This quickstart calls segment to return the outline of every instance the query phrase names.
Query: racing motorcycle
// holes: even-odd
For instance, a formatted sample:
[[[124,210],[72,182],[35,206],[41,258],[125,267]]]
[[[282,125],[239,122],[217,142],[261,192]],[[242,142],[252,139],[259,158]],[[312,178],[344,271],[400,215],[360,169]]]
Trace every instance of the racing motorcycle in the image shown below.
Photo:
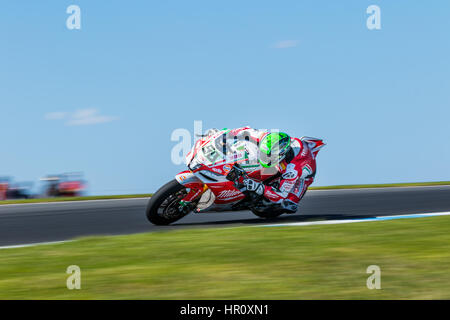
[[[182,218],[192,212],[197,212],[250,210],[256,215],[263,218],[275,218],[284,212],[263,210],[268,207],[262,196],[246,191],[242,183],[245,178],[250,178],[268,185],[276,187],[280,176],[276,174],[266,177],[261,172],[265,169],[258,163],[258,144],[248,139],[237,139],[230,136],[231,130],[223,128],[198,139],[186,157],[186,162],[188,169],[177,174],[174,179],[163,186],[151,197],[147,206],[146,215],[149,221],[156,225],[168,225]],[[302,141],[309,144],[315,157],[323,144],[321,139],[302,137]]]

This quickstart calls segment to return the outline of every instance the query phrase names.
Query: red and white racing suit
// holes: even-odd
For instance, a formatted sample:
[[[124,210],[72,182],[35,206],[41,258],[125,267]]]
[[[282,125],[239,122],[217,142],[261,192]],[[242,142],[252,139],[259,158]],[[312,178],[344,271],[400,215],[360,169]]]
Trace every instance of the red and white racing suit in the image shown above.
[[[291,145],[293,152],[293,158],[284,160],[276,166],[276,170],[263,168],[260,173],[261,180],[265,180],[275,175],[280,176],[277,180],[279,187],[264,185],[264,191],[263,195],[266,200],[265,202],[270,210],[278,208],[287,212],[295,213],[297,210],[297,206],[309,187],[313,182],[316,171],[316,162],[315,157],[308,142],[297,138],[291,138]],[[232,130],[234,135],[238,136],[245,135],[249,136],[253,141],[258,142],[269,132],[265,130],[257,130],[247,127]],[[269,175],[265,174],[269,170]]]
[[[297,138],[291,138],[291,146],[293,149],[294,155],[293,159],[288,162],[284,160],[277,166],[280,175],[278,188],[271,186],[265,185],[263,196],[273,204],[278,204],[287,211],[292,212],[297,212],[297,205],[307,191],[307,189],[313,182],[316,170],[316,161],[308,143]]]

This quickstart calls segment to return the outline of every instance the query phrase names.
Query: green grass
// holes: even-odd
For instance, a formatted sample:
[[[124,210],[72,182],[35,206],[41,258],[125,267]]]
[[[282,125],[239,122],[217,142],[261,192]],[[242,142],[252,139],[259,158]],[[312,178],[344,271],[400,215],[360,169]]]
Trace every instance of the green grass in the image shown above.
[[[123,236],[87,238],[68,243],[33,247],[0,250],[0,299],[245,299],[450,299],[450,216],[323,226],[291,227],[208,229],[182,230]],[[66,268],[70,265],[78,265],[81,269],[81,290],[67,290],[66,285]],[[369,265],[378,265],[381,269],[381,290],[369,290],[366,286],[367,277],[366,270]]]
[[[151,197],[153,194],[133,194],[131,195],[111,195],[97,196],[75,197],[53,198],[28,199],[22,200],[12,200],[0,201],[0,205],[9,204],[18,204],[33,203],[50,202],[73,201],[95,200],[114,199],[137,198],[144,198]],[[403,187],[427,186],[450,185],[450,181],[440,181],[438,182],[428,182],[406,183],[380,184],[370,184],[348,185],[319,186],[315,187],[314,186],[309,188],[311,190],[343,189],[371,188]]]

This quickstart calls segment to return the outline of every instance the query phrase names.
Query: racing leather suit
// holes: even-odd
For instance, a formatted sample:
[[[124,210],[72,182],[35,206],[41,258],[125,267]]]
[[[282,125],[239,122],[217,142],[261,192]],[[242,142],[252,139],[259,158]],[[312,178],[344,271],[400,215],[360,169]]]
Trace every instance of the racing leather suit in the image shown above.
[[[308,143],[305,142],[297,138],[291,138],[291,146],[293,150],[293,158],[284,160],[277,166],[280,176],[278,183],[278,187],[266,185],[265,184],[263,196],[272,203],[268,204],[271,209],[275,209],[277,203],[284,211],[294,213],[297,211],[297,205],[307,191],[307,189],[313,182],[316,171],[316,161]]]
[[[263,168],[260,173],[260,178],[265,181],[271,178],[277,178],[268,185],[264,185],[263,198],[263,203],[268,211],[278,210],[285,213],[295,213],[299,202],[307,191],[307,189],[313,182],[316,171],[316,162],[315,157],[308,142],[300,139],[291,137],[291,143],[292,153],[276,166],[276,170]],[[247,127],[232,130],[233,134],[237,136],[247,136],[255,142],[258,142],[269,132],[265,130],[257,130]]]

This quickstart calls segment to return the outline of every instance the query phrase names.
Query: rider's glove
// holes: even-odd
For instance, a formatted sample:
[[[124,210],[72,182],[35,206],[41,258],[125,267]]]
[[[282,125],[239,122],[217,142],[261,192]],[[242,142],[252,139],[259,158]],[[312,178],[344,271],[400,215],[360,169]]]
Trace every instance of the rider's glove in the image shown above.
[[[262,183],[259,183],[251,179],[245,179],[244,178],[243,183],[247,191],[255,192],[256,194],[261,195],[264,193],[264,187]]]

